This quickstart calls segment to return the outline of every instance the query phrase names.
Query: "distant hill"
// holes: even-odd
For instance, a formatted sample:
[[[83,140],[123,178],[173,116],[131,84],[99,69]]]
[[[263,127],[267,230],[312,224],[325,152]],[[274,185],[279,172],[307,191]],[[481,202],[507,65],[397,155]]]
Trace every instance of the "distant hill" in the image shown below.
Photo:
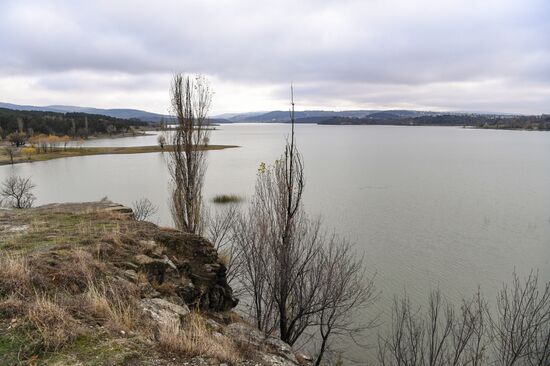
[[[406,118],[433,115],[437,115],[437,112],[433,112],[406,110],[360,110],[338,111],[312,110],[305,111],[295,111],[296,123],[318,123],[335,118],[355,118],[359,119],[372,117],[378,119],[387,119]],[[216,116],[224,118],[232,122],[284,123],[290,121],[289,111],[272,111],[268,112],[256,112],[237,114],[228,114]]]
[[[64,112],[24,110],[0,108],[0,137],[5,138],[10,134],[18,131],[22,131],[29,136],[40,134],[77,137],[86,137],[93,135],[131,133],[135,127],[146,127],[150,123],[135,119],[126,119],[103,115],[78,112]]]
[[[423,115],[415,116],[400,116],[395,113],[376,113],[363,118],[333,117],[320,122],[321,125],[386,125],[409,126],[457,126],[496,129],[514,129],[537,130],[550,130],[550,116],[544,115],[537,116],[507,115],[469,114],[464,113]]]
[[[123,119],[138,119],[147,122],[159,122],[163,119],[170,119],[170,116],[134,109],[106,109],[83,107],[74,106],[56,105],[42,106],[20,105],[0,102],[0,108],[24,111],[42,111],[62,113],[83,113],[101,115]]]

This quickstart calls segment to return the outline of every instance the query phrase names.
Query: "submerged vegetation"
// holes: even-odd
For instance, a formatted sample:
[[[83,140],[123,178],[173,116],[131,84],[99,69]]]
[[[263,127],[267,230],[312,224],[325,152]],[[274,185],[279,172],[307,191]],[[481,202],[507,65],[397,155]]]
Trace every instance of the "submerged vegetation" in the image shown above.
[[[220,204],[239,203],[245,200],[244,199],[244,198],[238,195],[232,194],[219,194],[221,195],[217,195],[212,198],[212,202],[216,204]]]

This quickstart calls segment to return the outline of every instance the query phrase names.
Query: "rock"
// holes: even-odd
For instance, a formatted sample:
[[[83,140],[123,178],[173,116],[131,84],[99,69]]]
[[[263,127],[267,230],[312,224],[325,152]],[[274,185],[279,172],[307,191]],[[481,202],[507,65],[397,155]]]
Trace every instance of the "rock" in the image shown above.
[[[134,257],[134,261],[141,272],[145,273],[150,282],[158,284],[162,284],[167,278],[173,281],[177,281],[180,278],[178,269],[174,263],[165,255],[161,258],[153,258],[144,254],[139,254]]]
[[[268,336],[260,331],[249,326],[243,323],[232,323],[225,328],[225,335],[244,345],[250,345],[257,349],[266,349],[267,352],[261,352],[262,358],[264,361],[270,365],[299,365],[291,347],[287,344],[279,339],[274,337]]]
[[[182,317],[184,317],[190,313],[189,308],[185,305],[177,305],[161,298],[155,298],[151,299],[142,299],[139,303],[140,308],[145,312],[150,315],[151,318],[160,325],[169,325],[175,322],[179,323]]]
[[[145,298],[152,298],[159,297],[160,293],[154,289],[152,285],[148,282],[142,282],[138,284],[138,288],[140,293],[140,297]]]

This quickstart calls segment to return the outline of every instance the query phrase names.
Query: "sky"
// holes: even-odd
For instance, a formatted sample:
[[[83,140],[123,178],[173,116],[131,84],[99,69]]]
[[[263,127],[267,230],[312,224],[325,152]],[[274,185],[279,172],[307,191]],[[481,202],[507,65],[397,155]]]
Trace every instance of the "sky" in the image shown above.
[[[178,0],[132,1],[112,0],[96,1],[0,0],[0,101],[19,104],[42,105],[60,104],[104,108],[135,108],[160,113],[169,113],[169,85],[173,73],[202,74],[208,78],[214,93],[211,114],[288,109],[290,82],[294,84],[297,109],[349,110],[354,109],[403,109],[516,113],[550,113],[550,0],[294,0],[192,1]]]

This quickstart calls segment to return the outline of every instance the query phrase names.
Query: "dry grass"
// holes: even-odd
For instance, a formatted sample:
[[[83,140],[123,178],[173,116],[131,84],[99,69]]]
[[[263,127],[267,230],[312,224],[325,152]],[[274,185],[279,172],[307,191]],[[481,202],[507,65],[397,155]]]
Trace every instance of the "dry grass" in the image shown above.
[[[3,255],[0,259],[0,297],[7,296],[14,294],[18,294],[22,295],[32,293],[31,277],[27,259],[21,256],[15,255]]]
[[[123,291],[119,288],[114,289],[112,285],[101,284],[99,285],[90,282],[87,290],[84,296],[86,308],[92,316],[107,323],[112,329],[117,330],[130,331],[136,329],[139,317],[137,310],[130,296]]]
[[[75,339],[78,334],[77,323],[69,313],[65,309],[55,302],[43,295],[37,295],[33,302],[29,307],[27,314],[27,318],[36,330],[40,341],[44,348],[48,350],[56,350]]]
[[[221,362],[225,362],[234,365],[239,363],[242,359],[241,352],[235,343],[230,339],[218,333],[214,333],[208,329],[205,319],[197,312],[193,312],[187,316],[183,326],[176,322],[164,325],[159,329],[158,340],[160,347],[166,351],[191,357],[199,356],[215,358]]]
[[[26,314],[26,308],[27,302],[22,300],[19,296],[15,295],[11,295],[6,298],[0,301],[0,318],[9,319],[13,319]]]
[[[81,293],[86,290],[88,283],[92,280],[97,280],[105,271],[105,264],[97,260],[87,251],[80,249],[73,249],[69,248],[62,248],[36,256],[30,259],[30,264],[34,271],[33,282],[44,291],[50,291],[54,289],[62,289],[74,294]]]

